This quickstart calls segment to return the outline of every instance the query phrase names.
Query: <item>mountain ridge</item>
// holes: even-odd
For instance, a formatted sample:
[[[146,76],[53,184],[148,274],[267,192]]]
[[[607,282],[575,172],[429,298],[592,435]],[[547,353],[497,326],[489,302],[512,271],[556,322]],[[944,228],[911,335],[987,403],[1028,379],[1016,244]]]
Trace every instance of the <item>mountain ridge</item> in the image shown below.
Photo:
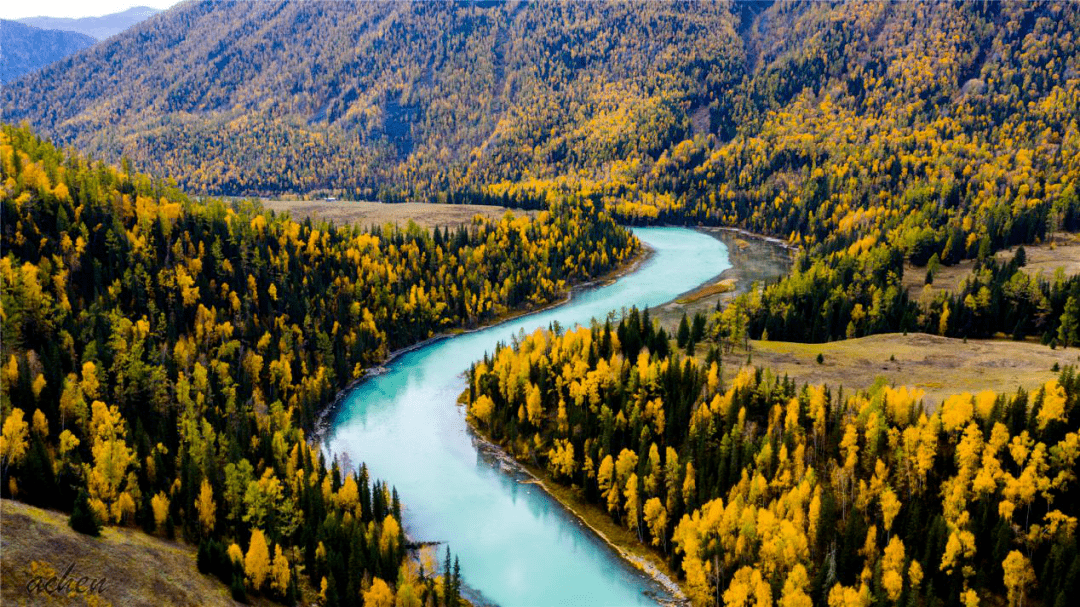
[[[77,32],[93,38],[97,41],[104,40],[125,30],[133,25],[157,14],[163,11],[155,8],[143,6],[137,6],[119,12],[101,16],[74,18],[39,16],[16,19],[19,23],[43,29]]]
[[[0,84],[6,83],[39,69],[90,46],[96,42],[92,37],[79,33],[44,29],[9,20],[0,20],[0,39],[4,40],[0,47]]]
[[[778,237],[827,233],[806,225],[824,190],[809,171],[824,163],[846,172],[835,143],[844,140],[849,158],[861,156],[867,185],[883,178],[882,165],[906,183],[927,178],[899,167],[904,154],[923,146],[924,125],[934,125],[928,154],[975,139],[1023,147],[1050,173],[1074,171],[1071,165],[1051,162],[1052,146],[1073,145],[1067,118],[1078,87],[1075,35],[1080,16],[1077,5],[1056,4],[753,3],[423,4],[395,3],[187,2],[51,71],[0,92],[0,106],[9,120],[24,121],[59,142],[116,162],[126,155],[139,168],[151,166],[193,192],[235,195],[326,192],[344,198],[535,204],[550,192],[594,194],[627,221],[692,221],[734,223]],[[1041,123],[1060,126],[1064,142],[1035,142]],[[1023,137],[1007,137],[994,125],[1014,121]],[[986,161],[974,148],[964,153],[973,170]],[[772,218],[750,222],[752,210],[771,207]],[[868,186],[851,195],[864,203],[873,195]],[[1010,164],[1017,158],[1014,149],[995,162]],[[789,212],[775,200],[800,200]],[[827,112],[842,113],[844,121],[826,121]]]

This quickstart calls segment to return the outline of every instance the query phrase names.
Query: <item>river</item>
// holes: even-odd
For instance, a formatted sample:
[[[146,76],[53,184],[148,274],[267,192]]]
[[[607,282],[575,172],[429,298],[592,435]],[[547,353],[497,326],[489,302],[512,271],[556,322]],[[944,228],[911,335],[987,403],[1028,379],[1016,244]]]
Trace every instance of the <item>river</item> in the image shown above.
[[[579,292],[566,304],[478,331],[436,341],[394,359],[385,372],[360,383],[344,398],[328,433],[326,448],[330,454],[347,455],[349,462],[366,462],[372,478],[386,479],[398,489],[404,506],[403,520],[407,533],[416,540],[446,542],[460,559],[466,596],[475,602],[507,606],[585,605],[656,605],[656,597],[669,597],[657,583],[625,562],[606,544],[538,486],[520,483],[519,475],[479,449],[456,400],[466,386],[463,374],[469,365],[522,330],[529,332],[556,321],[566,328],[635,305],[640,308],[658,305],[705,282],[729,267],[726,248],[719,239],[685,228],[638,228],[633,231],[654,253],[635,271],[606,286]]]

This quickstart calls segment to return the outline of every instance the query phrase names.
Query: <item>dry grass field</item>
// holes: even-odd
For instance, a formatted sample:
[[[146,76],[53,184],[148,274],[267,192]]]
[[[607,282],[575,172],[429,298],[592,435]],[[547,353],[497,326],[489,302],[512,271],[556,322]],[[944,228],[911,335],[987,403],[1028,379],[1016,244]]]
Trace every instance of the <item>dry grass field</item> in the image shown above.
[[[393,223],[403,227],[411,220],[421,227],[432,228],[437,226],[454,227],[469,223],[476,214],[491,218],[501,217],[509,209],[499,206],[477,205],[457,205],[413,202],[407,203],[386,203],[362,201],[295,201],[274,200],[262,202],[265,207],[278,213],[289,212],[296,219],[307,218],[328,220],[338,225],[355,224],[366,226]],[[537,212],[513,209],[514,214],[534,214]]]
[[[67,515],[5,499],[0,502],[0,521],[2,528],[0,543],[0,602],[4,605],[72,605],[159,606],[240,605],[231,600],[228,588],[213,577],[200,574],[196,567],[196,548],[154,537],[132,529],[105,528],[97,538],[79,534],[69,528]],[[28,590],[28,585],[37,575],[62,577],[69,565],[73,565],[69,577],[106,578],[98,587],[100,593],[86,593],[64,596]],[[256,600],[254,604],[271,604]]]
[[[884,377],[890,384],[916,387],[926,392],[925,404],[931,409],[950,394],[987,390],[1012,393],[1020,386],[1030,391],[1058,375],[1050,369],[1055,365],[1080,365],[1080,349],[1052,349],[1037,343],[1000,340],[964,340],[912,333],[907,335],[887,334],[821,344],[762,341],[750,341],[750,357],[753,365],[772,369],[778,376],[786,374],[795,379],[797,384],[827,384],[834,387],[842,385],[845,391],[868,388],[878,377]],[[739,365],[746,360],[746,352],[737,351],[727,359],[729,372],[737,359]],[[823,364],[816,361],[818,354],[823,355]]]
[[[1041,272],[1045,276],[1051,276],[1060,268],[1067,276],[1080,273],[1080,234],[1060,234],[1049,244],[1025,246],[1027,263],[1024,270],[1034,275]],[[1001,260],[1011,260],[1015,254],[1016,248],[997,252],[996,257]]]
[[[694,303],[708,297],[725,293],[730,292],[735,290],[737,281],[733,278],[727,278],[711,284],[707,283],[687,295],[676,300],[676,304],[685,305]]]
[[[921,334],[887,334],[822,344],[764,341],[751,341],[749,353],[740,349],[724,358],[729,377],[749,358],[752,364],[795,379],[798,384],[826,384],[851,390],[866,389],[882,376],[890,384],[916,387],[926,392],[925,404],[932,409],[949,394],[987,390],[1012,393],[1020,386],[1030,391],[1056,376],[1052,366],[1080,365],[1080,349],[1054,350],[1036,343],[1004,340],[964,340]],[[650,311],[670,332],[675,329],[683,313],[712,312],[718,304],[747,289],[753,281],[772,281],[789,270],[790,262],[786,252],[775,244],[727,232],[709,231],[728,245],[733,267],[706,284]],[[1067,274],[1080,273],[1080,237],[1065,234],[1056,237],[1053,244],[1025,246],[1028,260],[1025,271],[1051,276],[1059,267]],[[970,274],[974,262],[968,261],[951,267],[942,267],[935,279],[933,290],[954,289]],[[925,269],[908,268],[904,281],[914,297],[922,291]],[[1015,249],[997,253],[999,259],[1009,261],[1015,255]],[[705,348],[698,348],[698,359],[704,358]],[[824,355],[823,364],[816,361],[818,354]]]

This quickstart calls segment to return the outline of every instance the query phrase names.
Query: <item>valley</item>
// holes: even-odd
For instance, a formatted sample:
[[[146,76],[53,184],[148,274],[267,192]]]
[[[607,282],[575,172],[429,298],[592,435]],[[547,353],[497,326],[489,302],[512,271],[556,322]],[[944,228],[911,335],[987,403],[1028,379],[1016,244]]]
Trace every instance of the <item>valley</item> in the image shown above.
[[[87,39],[60,32],[19,38],[5,20],[3,55],[17,56],[0,91],[0,577],[4,603],[61,602],[413,607],[679,604],[691,607],[1067,607],[1080,590],[1080,124],[1080,3],[727,0],[457,1],[191,0],[84,21],[69,7],[40,23],[119,28]],[[18,595],[34,559],[100,564],[111,580],[131,560],[131,585],[81,597]]]

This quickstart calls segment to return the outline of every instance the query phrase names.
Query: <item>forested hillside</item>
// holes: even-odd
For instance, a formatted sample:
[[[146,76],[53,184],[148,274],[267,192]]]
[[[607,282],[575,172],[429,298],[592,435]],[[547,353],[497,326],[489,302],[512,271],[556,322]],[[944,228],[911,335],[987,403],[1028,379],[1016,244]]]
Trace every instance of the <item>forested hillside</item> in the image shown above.
[[[717,147],[701,141],[678,145],[663,171],[653,171],[654,182],[673,192],[670,211],[642,206],[640,213],[685,213],[777,235],[804,246],[807,253],[796,265],[800,271],[789,280],[766,291],[762,313],[752,325],[752,337],[817,341],[936,325],[934,332],[959,336],[1036,335],[1048,343],[1058,337],[1046,297],[1049,288],[1012,271],[1002,274],[988,268],[957,301],[919,302],[935,311],[924,318],[915,313],[900,285],[905,259],[932,277],[934,268],[966,258],[986,260],[994,250],[1021,243],[1043,240],[1058,230],[1077,230],[1080,131],[1076,122],[1080,75],[1075,43],[1080,21],[1075,4],[918,3],[815,6],[816,11],[778,13],[765,36],[794,30],[774,65],[790,64],[792,78],[814,78],[790,98],[782,86],[784,69],[754,85],[767,92],[755,106],[764,112],[753,132],[746,131]],[[999,287],[1016,274],[1003,299]]]
[[[958,306],[987,317],[994,301],[933,302],[928,318],[915,315],[901,282],[904,261],[932,268],[1080,227],[1079,5],[1071,3],[872,3],[359,3],[191,2],[2,94],[4,111],[88,152],[158,168],[192,190],[227,193],[332,190],[349,197],[409,198],[541,206],[550,193],[588,198],[624,222],[704,223],[737,226],[784,238],[806,250],[797,276],[765,294],[769,306],[752,324],[753,335],[816,341],[938,324],[948,335],[979,336],[988,328],[956,322]],[[992,332],[1057,338],[1038,297],[1021,294],[1036,314],[993,327]]]
[[[794,276],[767,290],[750,334],[774,338],[817,341],[930,326],[949,335],[1036,335],[1053,342],[1055,320],[1033,282],[1019,280],[1008,289],[1025,313],[994,319],[999,300],[977,295],[991,280],[981,275],[970,300],[924,302],[935,312],[921,318],[901,285],[905,259],[932,276],[935,267],[965,259],[985,259],[998,248],[1045,239],[1056,231],[1080,229],[1080,129],[1077,122],[1080,76],[1076,44],[1080,13],[1076,5],[1049,3],[850,3],[773,4],[744,31],[754,72],[737,87],[731,106],[717,110],[735,121],[730,139],[721,132],[680,142],[635,174],[611,170],[599,178],[579,174],[490,185],[485,190],[500,197],[555,189],[590,192],[625,221],[700,222],[738,226],[784,238],[804,248]]]
[[[1080,562],[1076,530],[1078,510],[1076,467],[1080,451],[1077,416],[1080,380],[1071,367],[1032,394],[963,393],[939,403],[924,403],[921,391],[879,384],[855,395],[824,386],[798,386],[763,369],[723,370],[715,348],[701,361],[682,356],[649,320],[634,310],[615,327],[610,324],[524,336],[473,366],[466,395],[472,421],[517,457],[546,467],[555,481],[573,485],[671,562],[685,578],[685,587],[694,605],[787,606],[949,605],[1008,604],[1069,605],[1076,594]]]
[[[406,555],[398,501],[390,484],[324,461],[309,441],[315,418],[339,390],[398,347],[558,300],[570,286],[618,267],[639,251],[637,240],[615,222],[725,225],[783,238],[800,249],[789,277],[747,293],[669,336],[636,311],[612,325],[527,335],[473,366],[467,395],[471,422],[508,450],[581,490],[681,571],[694,604],[887,605],[1068,604],[1078,591],[1077,481],[1079,376],[1070,368],[1032,394],[964,394],[931,404],[909,389],[880,385],[853,395],[838,387],[798,386],[765,370],[721,370],[733,346],[749,337],[812,342],[914,330],[954,337],[1037,339],[1052,347],[1080,345],[1080,277],[1031,275],[1020,254],[1002,263],[992,253],[1080,229],[1080,4],[1063,2],[317,2],[192,0],[0,91],[3,119],[30,125],[0,130],[0,283],[1,492],[35,504],[74,510],[73,523],[91,532],[99,524],[133,525],[200,543],[200,567],[245,592],[292,602],[303,574],[326,603],[453,604],[460,581],[449,563],[419,565]],[[253,204],[188,199],[180,190],[213,194],[332,193],[341,197],[492,203],[543,209],[534,217],[481,218],[455,229],[347,228],[275,215]],[[941,266],[974,259],[972,276],[952,291],[909,295],[902,276],[912,266],[930,284]],[[81,151],[64,154],[28,129]]]
[[[23,129],[3,126],[0,151],[2,494],[75,512],[77,526],[134,525],[201,543],[200,567],[245,592],[293,602],[303,574],[327,604],[368,602],[455,604],[458,575],[406,557],[399,502],[388,484],[326,463],[308,442],[315,418],[338,391],[397,347],[561,298],[570,285],[617,267],[639,251],[635,238],[615,222],[725,225],[773,235],[800,248],[792,274],[680,329],[674,342],[635,311],[613,325],[525,335],[472,368],[468,396],[471,421],[518,457],[541,464],[672,561],[696,604],[973,605],[988,603],[1067,605],[1078,590],[1077,482],[1079,378],[1071,367],[1036,392],[959,394],[942,403],[922,403],[919,393],[884,385],[846,396],[839,388],[799,386],[759,369],[721,371],[721,358],[746,337],[814,342],[911,330],[963,338],[1006,336],[1070,348],[1080,342],[1080,277],[1030,275],[1020,254],[1004,263],[993,252],[1080,229],[1080,4],[1065,2],[317,2],[192,0],[0,91],[2,116],[83,152],[67,155]],[[505,217],[448,230],[342,228],[272,215],[258,204],[191,200],[172,184],[191,192],[225,194],[333,192],[343,198],[494,203],[544,208],[536,217]],[[973,272],[955,291],[907,295],[905,266],[927,277],[963,259],[974,259]],[[690,354],[715,338],[702,364]]]
[[[200,566],[232,584],[236,596],[252,591],[289,603],[296,599],[297,564],[330,604],[359,604],[361,591],[409,597],[403,604],[417,605],[439,592],[439,605],[455,604],[456,575],[437,586],[433,564],[420,571],[406,556],[398,496],[387,484],[327,462],[310,440],[315,418],[347,384],[384,359],[388,352],[453,328],[471,326],[564,297],[570,285],[625,263],[640,247],[634,236],[588,205],[554,203],[536,217],[478,218],[466,227],[428,231],[414,227],[368,231],[276,216],[255,205],[194,201],[160,180],[64,153],[25,130],[5,125],[0,133],[0,203],[2,207],[0,411],[0,490],[3,496],[73,512],[73,525],[92,532],[100,524],[133,525],[200,544]]]
[[[520,176],[524,170],[572,170],[581,166],[601,167],[621,157],[656,157],[669,144],[691,135],[690,108],[703,108],[736,82],[742,61],[731,11],[722,3],[483,3],[207,1],[184,3],[35,80],[4,91],[2,108],[7,121],[27,120],[42,133],[113,160],[127,154],[138,167],[156,166],[191,190],[233,194],[335,188],[350,196],[444,193],[470,184]]]
[[[492,195],[557,187],[607,195],[626,217],[739,222],[759,231],[817,239],[839,227],[838,239],[858,226],[901,216],[931,198],[944,198],[944,208],[924,211],[939,217],[984,191],[986,208],[1031,179],[1024,196],[1030,204],[1059,197],[1064,175],[1075,175],[1076,29],[1080,9],[1070,3],[803,3],[749,4],[707,3],[383,3],[191,2],[136,27],[96,51],[3,93],[4,115],[107,158],[129,155],[137,166],[157,165],[190,189],[220,193],[300,191],[329,187],[359,197],[486,191]],[[890,200],[875,199],[882,185],[890,190]],[[252,155],[255,145],[273,153]]]

